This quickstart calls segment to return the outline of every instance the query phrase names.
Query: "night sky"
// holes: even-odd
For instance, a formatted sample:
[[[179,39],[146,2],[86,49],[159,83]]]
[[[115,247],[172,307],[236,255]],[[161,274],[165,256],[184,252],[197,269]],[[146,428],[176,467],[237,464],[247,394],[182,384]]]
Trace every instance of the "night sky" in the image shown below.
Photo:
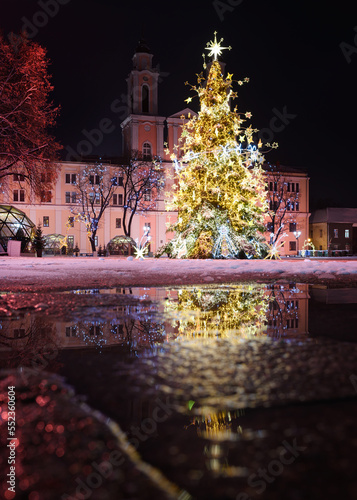
[[[62,144],[76,149],[79,142],[84,139],[83,131],[97,128],[102,119],[107,118],[112,122],[111,131],[97,147],[93,147],[93,154],[117,156],[121,154],[121,121],[125,117],[123,103],[126,90],[126,78],[132,67],[132,57],[139,40],[143,36],[154,55],[154,66],[158,64],[162,73],[159,91],[159,113],[166,117],[186,107],[185,99],[193,94],[183,82],[196,83],[196,74],[202,71],[202,54],[207,42],[212,39],[215,30],[233,50],[223,55],[227,71],[234,74],[234,79],[250,78],[250,83],[237,88],[239,96],[235,102],[241,112],[251,111],[253,115],[251,122],[254,128],[265,129],[265,136],[279,143],[279,149],[266,155],[266,160],[307,170],[311,179],[310,208],[329,205],[356,207],[356,162],[355,155],[357,104],[357,8],[348,0],[330,3],[309,1],[227,0],[217,1],[197,0],[180,2],[100,0],[0,0],[0,27],[6,37],[11,32],[18,33],[26,22],[31,38],[47,48],[51,64],[50,70],[55,88],[53,95],[54,102],[61,105],[61,113],[55,133]],[[45,8],[50,8],[54,15],[47,20],[42,14]],[[196,97],[189,107],[198,111],[198,101]],[[283,127],[281,120],[271,120],[278,115],[285,115]],[[113,102],[117,103],[115,112],[111,107]],[[343,53],[340,43],[345,43]],[[34,23],[45,25],[37,28]]]

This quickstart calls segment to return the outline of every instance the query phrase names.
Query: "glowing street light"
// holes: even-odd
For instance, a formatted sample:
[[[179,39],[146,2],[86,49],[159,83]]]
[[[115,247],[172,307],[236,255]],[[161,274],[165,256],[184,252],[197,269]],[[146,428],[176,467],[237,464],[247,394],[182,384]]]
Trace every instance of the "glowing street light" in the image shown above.
[[[297,257],[299,254],[298,240],[301,235],[301,231],[294,231],[293,233],[296,239],[297,245]]]

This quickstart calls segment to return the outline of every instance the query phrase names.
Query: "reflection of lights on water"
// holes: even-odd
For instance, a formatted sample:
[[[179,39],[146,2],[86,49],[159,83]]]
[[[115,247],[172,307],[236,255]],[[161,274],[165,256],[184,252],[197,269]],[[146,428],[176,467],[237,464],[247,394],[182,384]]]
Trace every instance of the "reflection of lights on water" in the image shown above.
[[[76,302],[72,296],[68,315],[72,309],[76,315],[76,305],[80,307],[80,314],[83,320],[58,321],[57,331],[61,332],[61,341],[64,348],[91,347],[102,349],[115,345],[126,346],[131,350],[140,348],[153,350],[166,343],[174,340],[227,338],[248,339],[261,335],[267,335],[274,338],[293,338],[307,333],[307,290],[304,285],[242,283],[238,286],[230,285],[191,287],[170,290],[145,288],[141,289],[98,289],[76,290],[67,293],[83,295],[83,299]],[[20,328],[30,327],[34,316],[28,316],[28,324],[21,326],[20,321],[25,322],[23,315],[17,312],[15,317],[0,319],[0,330],[7,335],[9,343],[20,345],[31,342],[29,338],[21,340],[18,333]],[[109,300],[97,300],[100,294],[107,295]]]

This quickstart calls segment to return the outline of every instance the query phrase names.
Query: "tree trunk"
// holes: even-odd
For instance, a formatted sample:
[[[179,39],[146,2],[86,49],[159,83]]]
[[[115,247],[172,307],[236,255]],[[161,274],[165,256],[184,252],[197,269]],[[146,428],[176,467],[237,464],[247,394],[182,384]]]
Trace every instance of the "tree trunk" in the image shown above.
[[[89,240],[91,245],[91,249],[93,253],[94,252],[96,251],[95,242],[95,238],[96,232],[93,232],[91,236],[90,235]]]

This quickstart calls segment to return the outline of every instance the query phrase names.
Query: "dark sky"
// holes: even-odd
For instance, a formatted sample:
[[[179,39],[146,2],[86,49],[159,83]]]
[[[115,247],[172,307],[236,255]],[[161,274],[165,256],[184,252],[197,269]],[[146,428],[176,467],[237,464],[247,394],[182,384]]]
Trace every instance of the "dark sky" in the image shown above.
[[[0,27],[6,37],[11,32],[19,32],[26,21],[30,37],[47,48],[51,64],[52,81],[55,87],[53,98],[62,108],[56,134],[63,145],[76,149],[79,142],[84,139],[83,130],[92,131],[105,117],[113,124],[101,143],[93,149],[92,154],[121,155],[120,122],[123,118],[123,108],[119,109],[126,91],[126,78],[131,69],[131,59],[142,33],[154,55],[154,65],[159,65],[162,72],[159,94],[159,113],[168,116],[186,107],[185,99],[192,94],[184,82],[196,83],[196,74],[202,72],[202,53],[207,42],[212,39],[215,30],[233,50],[224,53],[225,68],[237,79],[250,77],[250,83],[238,88],[239,96],[237,103],[239,111],[252,111],[252,127],[265,130],[265,136],[279,143],[279,149],[266,155],[266,160],[308,170],[311,181],[311,205],[315,206],[325,201],[330,205],[356,207],[356,161],[355,157],[357,102],[357,9],[350,0],[336,2],[247,0],[184,0],[180,2],[130,0],[0,0]],[[197,98],[189,105],[197,111]],[[43,15],[44,9],[50,9],[53,16]],[[273,117],[284,115],[285,124]],[[114,111],[110,108],[113,102],[118,103]],[[345,53],[340,48],[343,41]]]

